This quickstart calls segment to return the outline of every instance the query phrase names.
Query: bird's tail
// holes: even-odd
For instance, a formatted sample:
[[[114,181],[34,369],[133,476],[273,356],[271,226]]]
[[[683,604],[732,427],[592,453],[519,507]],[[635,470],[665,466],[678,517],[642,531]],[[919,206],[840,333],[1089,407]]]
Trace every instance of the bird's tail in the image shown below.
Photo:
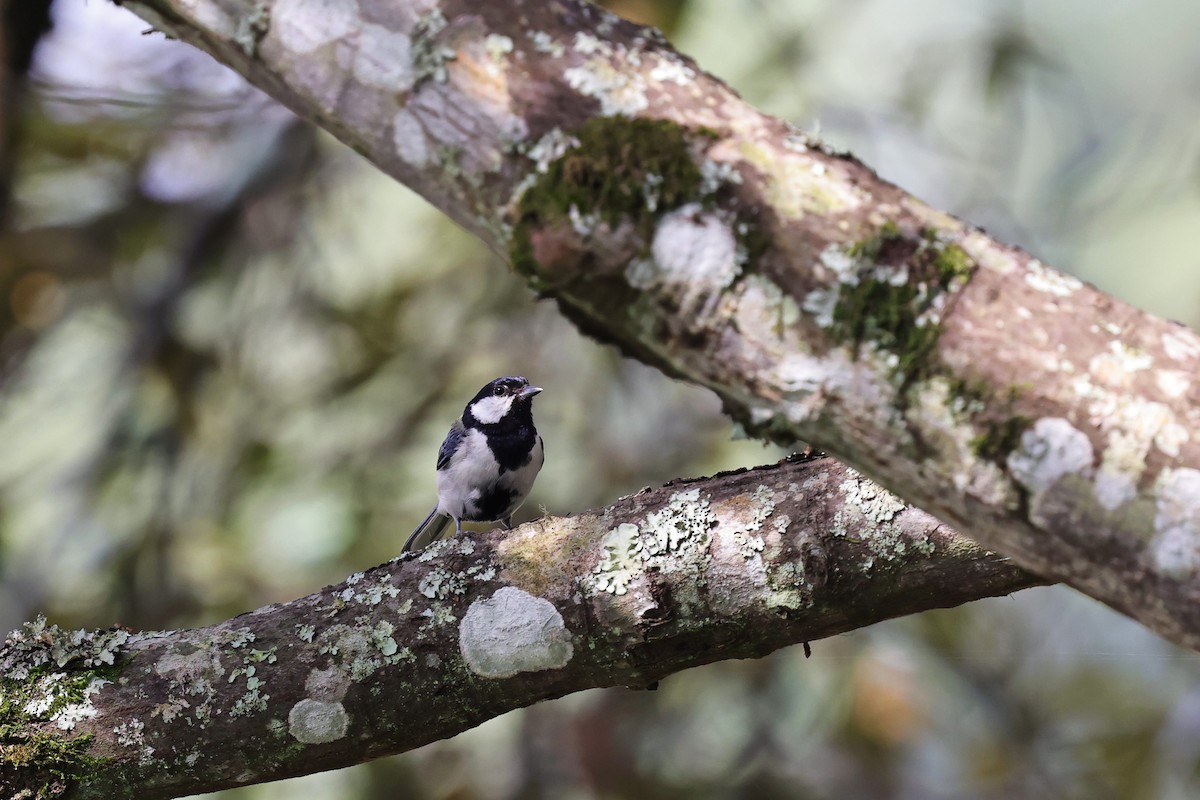
[[[422,549],[437,539],[450,520],[448,516],[439,514],[437,505],[429,514],[414,530],[407,539],[402,548],[402,553]]]

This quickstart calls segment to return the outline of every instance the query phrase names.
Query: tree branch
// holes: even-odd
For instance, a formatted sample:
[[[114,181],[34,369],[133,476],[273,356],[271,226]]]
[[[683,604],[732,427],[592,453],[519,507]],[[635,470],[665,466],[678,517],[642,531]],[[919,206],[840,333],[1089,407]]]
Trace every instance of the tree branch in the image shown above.
[[[133,634],[118,629],[84,635],[31,624],[8,639],[0,657],[0,797],[112,798],[167,798],[343,767],[448,737],[506,711],[590,687],[624,685],[643,688],[676,671],[721,659],[756,657],[790,644],[821,638],[897,616],[1010,592],[1043,582],[1001,557],[990,554],[831,459],[821,458],[676,483],[628,497],[602,511],[532,522],[515,531],[468,535],[390,562],[295,602],[266,607],[203,630]]]
[[[1193,649],[1200,647],[1200,414],[1197,407],[1200,337],[1181,326],[1141,313],[905,194],[847,155],[830,152],[786,124],[756,110],[666,44],[660,36],[577,0],[545,4],[537,0],[363,0],[330,8],[300,0],[138,0],[127,5],[165,31],[206,50],[337,136],[487,241],[584,330],[673,375],[713,389],[745,429],[775,441],[811,440],[1037,573],[1065,581]]]

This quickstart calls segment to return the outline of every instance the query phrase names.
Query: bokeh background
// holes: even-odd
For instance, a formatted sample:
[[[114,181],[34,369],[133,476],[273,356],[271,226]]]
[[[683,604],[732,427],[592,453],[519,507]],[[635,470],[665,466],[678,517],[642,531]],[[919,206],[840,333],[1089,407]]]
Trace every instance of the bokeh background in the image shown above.
[[[780,451],[735,440],[712,395],[671,381],[581,337],[488,252],[419,199],[201,54],[153,33],[129,13],[101,0],[9,0],[3,19],[5,74],[0,101],[0,629],[42,612],[64,626],[157,628],[207,624],[269,602],[290,599],[390,558],[433,501],[433,456],[447,426],[473,391],[496,374],[524,373],[548,389],[536,404],[548,461],[524,516],[580,510],[665,479],[775,460]],[[816,644],[809,661],[795,648],[758,661],[722,663],[676,675],[654,692],[593,691],[507,715],[452,740],[352,769],[214,795],[222,800],[443,798],[456,800],[672,798],[1189,798],[1200,796],[1200,660],[1081,596],[1055,587],[892,622]],[[1196,327],[1200,322],[1200,263],[1194,243],[1200,221],[1200,5],[1177,0],[1017,2],[1010,0],[620,0],[612,9],[664,29],[677,46],[759,105],[851,150],[890,180],[1134,304]]]

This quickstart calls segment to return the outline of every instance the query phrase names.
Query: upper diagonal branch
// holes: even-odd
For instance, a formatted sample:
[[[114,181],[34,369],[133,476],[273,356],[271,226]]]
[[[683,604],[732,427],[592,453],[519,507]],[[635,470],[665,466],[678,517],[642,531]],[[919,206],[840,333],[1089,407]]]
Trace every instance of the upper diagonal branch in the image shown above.
[[[644,686],[680,669],[721,659],[757,656],[789,644],[820,638],[896,616],[1010,592],[1041,582],[1008,561],[978,547],[829,458],[780,465],[645,491],[597,512],[530,523],[517,531],[464,536],[356,575],[347,581],[291,603],[263,608],[207,629],[134,635],[118,630],[84,636],[37,625],[16,633],[0,651],[0,787],[3,800],[57,785],[70,798],[167,798],[346,766],[444,738],[508,710],[585,688],[618,685]]]
[[[1200,339],[1189,330],[1139,312],[906,195],[848,156],[828,152],[784,123],[761,113],[670,48],[655,32],[626,23],[581,1],[362,0],[331,5],[303,0],[139,0],[128,5],[168,32],[207,50],[335,134],[489,242],[588,332],[672,374],[712,388],[747,429],[768,438],[812,440],[865,470],[901,494],[1044,575],[1063,579],[1189,647],[1200,645],[1200,408],[1196,408]]]

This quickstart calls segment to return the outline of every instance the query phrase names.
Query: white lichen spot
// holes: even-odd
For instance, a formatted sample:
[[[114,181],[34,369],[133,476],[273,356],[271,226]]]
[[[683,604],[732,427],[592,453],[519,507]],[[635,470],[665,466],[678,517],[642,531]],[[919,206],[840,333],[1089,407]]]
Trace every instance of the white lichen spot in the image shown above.
[[[741,273],[736,237],[729,225],[714,213],[703,211],[699,204],[690,203],[664,216],[657,226],[651,248],[652,260],[636,259],[626,271],[626,278],[635,289],[667,291],[674,295],[684,314],[706,318],[722,295],[721,291],[731,285]]]
[[[572,204],[568,210],[568,218],[575,233],[582,237],[590,237],[602,219],[597,211],[582,213],[576,205]]]
[[[1030,286],[1039,291],[1059,297],[1068,297],[1083,287],[1082,282],[1075,278],[1047,267],[1037,260],[1030,260],[1026,266],[1025,282]]]
[[[575,136],[565,133],[557,127],[552,129],[526,150],[525,155],[535,163],[538,174],[547,174],[550,164],[557,161],[570,150],[580,146],[580,142]]]
[[[750,512],[750,518],[744,523],[747,530],[756,531],[760,530],[764,522],[771,516],[775,508],[775,492],[766,485],[759,485],[751,495],[752,506]]]
[[[438,40],[439,35],[450,24],[440,8],[434,7],[419,17],[413,29],[412,56],[412,66],[415,81],[419,82],[429,77],[438,83],[445,83],[448,79],[446,62],[457,58],[455,49],[442,45]]]
[[[673,82],[680,86],[687,86],[695,77],[695,71],[677,59],[660,57],[659,63],[650,70],[649,75],[651,79],[662,83]]]
[[[322,744],[335,741],[345,736],[349,723],[349,717],[343,705],[339,702],[327,702],[305,698],[296,703],[288,714],[288,730],[292,737],[304,744]]]
[[[459,627],[460,650],[467,665],[475,674],[488,678],[508,678],[522,672],[534,672],[560,668],[569,662],[573,654],[573,646],[562,616],[551,602],[514,587],[502,587],[491,598],[475,600],[464,615]]]
[[[496,61],[502,60],[504,56],[512,52],[514,47],[513,40],[506,36],[498,34],[488,34],[485,39],[485,48],[490,58]]]
[[[1091,469],[1094,455],[1093,447],[1087,435],[1075,428],[1068,420],[1061,418],[1042,418],[1022,434],[1019,448],[1007,456],[1007,465],[1014,478],[1029,491],[1036,493],[1049,489],[1065,475],[1082,473]]]
[[[533,31],[528,34],[533,44],[534,48],[537,52],[550,55],[553,57],[561,57],[565,51],[564,45],[547,32],[538,30],[539,31]]]
[[[224,39],[234,37],[236,28],[233,17],[223,8],[219,5],[201,0],[182,0],[180,6],[186,11],[190,18],[189,23],[199,28],[208,30]],[[163,25],[155,24],[156,29],[170,32],[164,21]]]
[[[853,470],[848,470],[846,479],[839,486],[843,501],[834,516],[831,532],[833,536],[866,543],[868,552],[861,563],[862,570],[870,570],[878,563],[885,563],[908,557],[912,554],[929,555],[934,551],[934,543],[928,535],[914,535],[907,533],[900,523],[900,515],[908,510],[907,506],[897,497]]]
[[[1164,352],[1171,359],[1177,361],[1191,361],[1200,357],[1200,338],[1194,332],[1181,328],[1162,334],[1161,339]]]
[[[642,566],[641,552],[642,548],[639,527],[630,523],[622,523],[607,533],[601,542],[602,554],[600,561],[593,569],[590,583],[593,590],[620,596],[626,594],[631,583],[641,574]]]
[[[1112,341],[1107,352],[1096,355],[1089,363],[1089,371],[1097,383],[1116,389],[1126,389],[1132,382],[1134,374],[1150,367],[1154,361],[1149,355],[1130,347],[1119,341]]]
[[[981,232],[977,231],[972,231],[960,239],[958,244],[976,264],[983,268],[1002,275],[1008,274],[1018,269],[1018,264],[1014,256],[1009,251],[998,245]],[[1030,315],[1029,309],[1023,309],[1026,315]]]
[[[1189,373],[1179,370],[1164,370],[1157,370],[1155,377],[1158,388],[1165,396],[1171,399],[1179,399],[1186,395],[1191,386],[1192,379]]]
[[[655,260],[664,274],[677,279],[685,277],[721,288],[729,286],[740,272],[735,259],[736,239],[730,227],[715,214],[704,212],[699,204],[691,203],[664,216],[656,229],[651,249]]]
[[[297,637],[303,641],[311,643],[315,632],[315,626],[308,624],[296,625]]]
[[[370,640],[379,650],[383,656],[395,656],[398,650],[398,645],[392,635],[395,630],[394,625],[386,621],[379,621],[372,630],[370,636]]]
[[[711,541],[711,529],[716,521],[709,500],[700,496],[699,488],[683,492],[676,492],[670,497],[666,506],[647,516],[642,543],[645,554],[652,557],[679,554],[694,556],[707,550]]]
[[[803,310],[814,316],[817,324],[824,328],[832,327],[834,314],[840,295],[840,285],[856,285],[859,281],[859,262],[842,246],[831,244],[822,251],[818,263],[831,273],[835,282],[833,286],[814,289],[805,296],[802,305]]]
[[[1111,511],[1132,500],[1137,494],[1136,484],[1133,478],[1124,472],[1107,470],[1103,466],[1097,472],[1094,482],[1093,490],[1098,503],[1106,510]]]
[[[580,31],[575,34],[574,41],[574,50],[579,53],[585,55],[592,55],[597,54],[606,55],[611,54],[612,50],[611,46],[604,41],[586,32]]]
[[[83,696],[80,701],[66,704],[51,716],[50,720],[61,730],[72,730],[78,722],[96,717],[98,712],[91,700],[91,696],[112,682],[103,678],[93,677],[82,691]]]
[[[1182,446],[1190,440],[1190,435],[1185,427],[1173,421],[1168,421],[1155,433],[1154,442],[1155,446],[1165,455],[1172,458],[1178,457]]]
[[[149,764],[153,759],[154,748],[145,743],[144,732],[145,725],[142,721],[134,719],[127,722],[123,722],[112,729],[118,744],[122,746],[137,749],[139,758],[139,764],[144,765]]]
[[[243,647],[247,644],[256,640],[256,635],[247,627],[242,628],[229,633],[227,641],[230,648],[235,649],[239,649]]]
[[[424,638],[424,632],[456,622],[457,618],[448,604],[439,602],[435,602],[431,607],[423,610],[418,615],[425,619],[418,631],[418,638]]]
[[[1154,524],[1156,532],[1150,547],[1150,555],[1154,567],[1166,576],[1176,580],[1192,579],[1200,569],[1200,471],[1188,468],[1165,471],[1160,479]]]
[[[428,166],[431,161],[431,155],[425,131],[419,119],[407,109],[403,109],[393,118],[393,142],[396,152],[400,159],[413,168],[422,168]]]
[[[619,70],[603,58],[590,59],[585,65],[569,68],[563,74],[571,88],[583,95],[598,100],[602,114],[608,116],[622,115],[631,116],[647,108],[649,104],[645,91],[645,82],[641,74]]]
[[[270,36],[277,37],[284,48],[294,55],[306,54],[351,34],[360,22],[358,3],[354,0],[277,0],[271,10]]]
[[[899,497],[855,473],[844,481],[839,488],[846,504],[859,512],[870,523],[877,526],[889,523],[907,507]]]
[[[418,584],[418,590],[421,594],[430,599],[445,599],[453,594],[462,594],[466,588],[464,576],[460,574],[456,574],[442,567],[438,566],[426,573],[420,580]]]
[[[803,310],[813,316],[817,325],[823,328],[832,327],[834,314],[840,295],[839,289],[835,288],[816,288],[806,294],[801,306]]]
[[[270,28],[270,7],[266,0],[256,0],[251,8],[238,18],[232,39],[246,56],[254,58],[260,40]],[[215,15],[225,17],[224,11],[214,6],[204,2],[203,8],[215,10]]]
[[[379,25],[367,23],[363,25],[357,36],[357,47],[352,66],[353,76],[362,84],[397,93],[408,92],[415,83],[411,52],[411,40],[407,35]]]
[[[723,161],[719,161],[709,158],[704,158],[700,164],[701,182],[699,190],[701,195],[709,195],[713,194],[726,184],[739,185],[743,183],[742,175],[733,165]]]

